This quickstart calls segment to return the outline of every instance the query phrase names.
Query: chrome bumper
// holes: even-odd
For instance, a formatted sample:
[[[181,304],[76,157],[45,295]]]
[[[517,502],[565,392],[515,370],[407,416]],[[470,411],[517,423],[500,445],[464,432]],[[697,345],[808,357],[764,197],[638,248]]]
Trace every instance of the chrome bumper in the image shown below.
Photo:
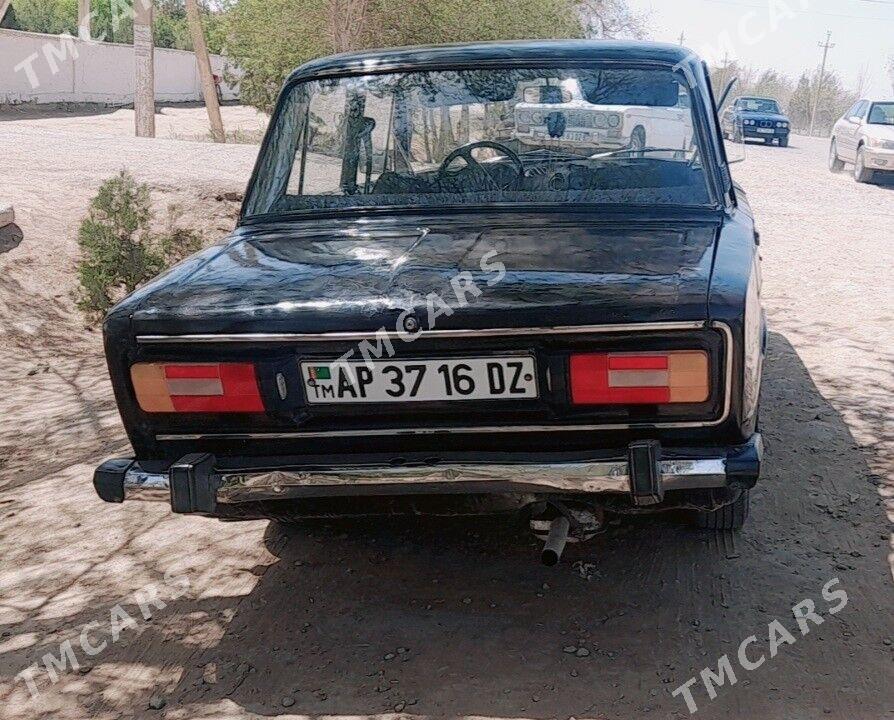
[[[689,458],[673,458],[653,441],[638,441],[630,444],[627,457],[591,460],[553,460],[549,457],[516,463],[494,462],[444,461],[438,464],[410,463],[401,465],[365,464],[325,467],[278,467],[274,464],[247,469],[216,469],[217,460],[209,454],[187,455],[164,472],[146,472],[132,459],[107,460],[94,473],[94,485],[100,497],[109,502],[129,500],[168,501],[175,512],[200,512],[213,514],[215,505],[297,498],[421,494],[578,494],[627,494],[638,505],[659,503],[665,491],[721,488],[736,484],[752,487],[759,474],[763,451],[761,436],[756,434],[746,444],[717,450],[716,456],[706,451],[692,451]]]
[[[428,467],[383,467],[375,468],[349,467],[297,472],[281,471],[245,474],[225,474],[217,491],[218,502],[233,503],[262,499],[276,499],[288,494],[292,488],[318,488],[373,485],[387,494],[387,490],[409,485],[441,486],[449,485],[457,492],[462,492],[464,486],[475,484],[490,484],[527,491],[585,493],[626,493],[631,491],[628,462],[563,463],[533,465],[501,464],[470,464]],[[718,459],[665,461],[660,462],[661,481],[665,489],[717,488],[726,484],[725,459]]]
[[[887,150],[879,148],[866,148],[865,158],[866,166],[874,169],[883,170],[894,170],[894,151]]]

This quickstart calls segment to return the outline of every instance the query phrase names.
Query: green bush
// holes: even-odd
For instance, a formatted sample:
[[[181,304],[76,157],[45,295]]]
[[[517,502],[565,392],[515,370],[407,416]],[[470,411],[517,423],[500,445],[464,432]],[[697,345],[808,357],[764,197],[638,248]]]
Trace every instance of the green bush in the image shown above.
[[[202,234],[178,226],[179,208],[169,206],[166,231],[158,235],[151,233],[152,215],[149,187],[136,181],[125,171],[103,183],[90,205],[88,214],[80,226],[78,240],[82,253],[77,269],[80,286],[77,303],[79,308],[91,319],[99,318],[122,296],[131,292],[166,268],[200,249],[203,241]]]

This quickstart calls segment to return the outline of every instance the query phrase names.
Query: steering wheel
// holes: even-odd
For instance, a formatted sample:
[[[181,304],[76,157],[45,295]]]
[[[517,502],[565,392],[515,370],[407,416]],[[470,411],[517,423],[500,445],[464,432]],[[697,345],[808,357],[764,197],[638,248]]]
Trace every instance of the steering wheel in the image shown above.
[[[524,167],[518,155],[506,146],[496,142],[485,140],[471,143],[454,150],[446,157],[438,170],[437,177],[440,184],[447,178],[447,171],[452,163],[458,158],[462,158],[465,162],[470,174],[486,182],[495,190],[503,191],[517,188],[525,174]],[[476,161],[471,152],[479,148],[488,148],[494,150],[508,158],[515,170],[515,176],[509,179],[497,177],[487,170],[485,165]]]

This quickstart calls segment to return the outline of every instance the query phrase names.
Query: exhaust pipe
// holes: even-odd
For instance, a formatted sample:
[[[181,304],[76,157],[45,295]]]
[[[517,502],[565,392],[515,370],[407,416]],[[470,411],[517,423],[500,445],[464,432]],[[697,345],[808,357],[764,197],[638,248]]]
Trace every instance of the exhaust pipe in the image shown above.
[[[545,566],[552,567],[558,563],[567,542],[570,525],[568,518],[564,516],[559,516],[551,522],[548,536],[542,552],[541,558],[542,562]]]

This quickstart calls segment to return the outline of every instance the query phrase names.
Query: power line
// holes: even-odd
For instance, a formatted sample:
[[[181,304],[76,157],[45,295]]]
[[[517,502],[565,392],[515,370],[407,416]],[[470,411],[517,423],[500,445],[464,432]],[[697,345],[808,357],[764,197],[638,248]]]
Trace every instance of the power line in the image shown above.
[[[826,42],[817,45],[823,49],[823,57],[812,110],[811,115],[809,131],[809,136],[813,136],[816,112],[817,112],[821,92],[825,77],[825,70],[829,50],[835,47],[835,44],[831,43],[831,31],[827,31]]]

